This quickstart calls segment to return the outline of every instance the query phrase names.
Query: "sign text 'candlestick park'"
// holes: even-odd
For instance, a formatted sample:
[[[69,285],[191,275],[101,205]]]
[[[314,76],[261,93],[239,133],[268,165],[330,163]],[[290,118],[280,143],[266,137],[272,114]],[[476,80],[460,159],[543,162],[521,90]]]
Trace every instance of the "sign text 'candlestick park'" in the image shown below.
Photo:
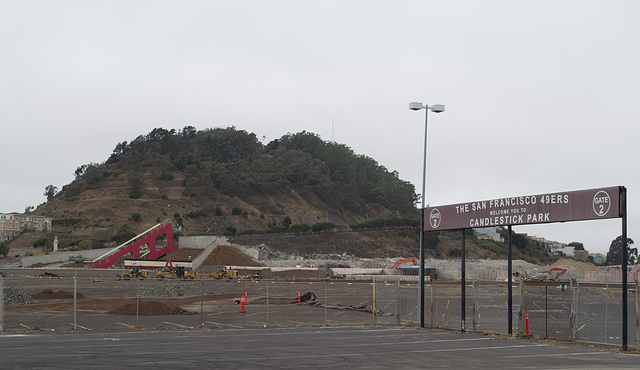
[[[502,198],[449,205],[430,207],[424,209],[424,231],[448,230],[515,225],[547,223],[614,218],[621,217],[620,210],[620,193],[623,187],[612,187],[586,190]]]

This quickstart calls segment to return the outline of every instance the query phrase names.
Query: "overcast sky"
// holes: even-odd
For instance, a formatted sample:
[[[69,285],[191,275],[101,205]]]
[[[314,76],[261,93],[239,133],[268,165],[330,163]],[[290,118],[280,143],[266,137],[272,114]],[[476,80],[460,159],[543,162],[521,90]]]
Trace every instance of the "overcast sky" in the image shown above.
[[[307,131],[351,147],[357,154],[367,155],[421,189],[425,111],[409,111],[409,101],[447,105],[444,114],[429,113],[426,202],[434,205],[621,185],[628,187],[629,237],[634,238],[640,218],[640,175],[636,166],[640,159],[638,106],[640,79],[640,1],[374,1],[59,1],[0,0],[0,106],[2,175],[0,179],[0,212],[21,212],[45,201],[44,188],[51,183],[59,188],[72,181],[75,169],[84,163],[105,161],[119,142],[131,140],[158,127],[179,129],[189,124],[199,129],[233,126],[254,133],[266,143],[285,134]],[[622,233],[620,219],[517,227],[513,230],[563,242],[580,241],[592,252],[606,252],[612,240]]]

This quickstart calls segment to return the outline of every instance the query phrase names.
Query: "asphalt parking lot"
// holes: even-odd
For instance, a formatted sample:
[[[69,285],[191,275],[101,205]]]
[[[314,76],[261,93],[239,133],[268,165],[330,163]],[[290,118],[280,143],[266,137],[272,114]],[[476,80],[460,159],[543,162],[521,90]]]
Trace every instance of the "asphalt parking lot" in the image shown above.
[[[524,368],[549,369],[564,368],[637,368],[640,361],[640,354],[622,353],[610,348],[598,348],[562,343],[482,335],[478,333],[463,333],[445,330],[353,327],[301,328],[233,329],[172,331],[129,331],[117,330],[94,332],[33,332],[0,334],[0,345],[3,349],[2,368],[107,368],[127,366],[169,368],[362,368],[372,369],[393,368]]]

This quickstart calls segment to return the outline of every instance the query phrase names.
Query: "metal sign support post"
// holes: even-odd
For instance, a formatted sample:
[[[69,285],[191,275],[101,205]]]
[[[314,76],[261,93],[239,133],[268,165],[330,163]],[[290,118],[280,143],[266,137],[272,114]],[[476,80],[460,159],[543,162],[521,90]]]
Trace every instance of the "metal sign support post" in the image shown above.
[[[465,287],[466,283],[465,264],[466,260],[465,251],[465,229],[462,229],[461,255],[461,331],[465,333],[465,310],[466,300]]]
[[[512,226],[508,224],[508,335],[510,336],[513,334],[512,329],[512,314],[513,316],[512,307]]]
[[[422,211],[422,218],[420,230],[420,240],[419,263],[419,287],[420,325],[421,329],[425,327],[424,322],[424,291],[425,287],[424,276],[424,271],[425,267],[424,260],[425,249],[424,242],[424,211]]]
[[[420,327],[424,329],[424,294],[425,284],[424,280],[425,276],[424,274],[425,266],[424,262],[425,252],[425,242],[424,238],[425,228],[425,219],[424,210],[426,206],[426,179],[427,145],[428,132],[427,129],[429,107],[425,106],[425,122],[424,143],[423,162],[422,197],[421,201],[422,205],[421,212],[420,240],[419,263],[419,289],[420,311]],[[444,111],[444,106],[442,108]]]
[[[626,188],[621,186],[620,193],[620,211],[622,219],[622,237],[623,245],[621,249],[622,279],[622,343],[623,351],[627,351],[628,340],[627,325],[627,297],[627,264],[628,260],[627,243],[627,227],[626,192]]]
[[[508,232],[508,335],[513,335],[513,310],[512,229],[512,225],[523,225],[617,218],[622,218],[622,237],[624,246],[620,252],[622,269],[622,325],[623,349],[627,350],[628,309],[627,294],[628,275],[627,266],[628,261],[627,240],[627,189],[621,185],[611,187],[533,195],[507,197],[438,206],[425,207],[423,198],[421,233],[420,278],[421,324],[424,328],[424,233],[429,231],[462,230],[469,228],[507,226]],[[461,265],[464,267],[464,257]],[[461,290],[464,292],[464,282]]]

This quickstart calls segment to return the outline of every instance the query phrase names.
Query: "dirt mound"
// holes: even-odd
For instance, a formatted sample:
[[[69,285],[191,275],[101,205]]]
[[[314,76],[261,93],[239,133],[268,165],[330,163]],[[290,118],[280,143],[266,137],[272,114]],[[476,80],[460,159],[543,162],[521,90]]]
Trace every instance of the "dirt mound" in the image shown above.
[[[73,298],[73,293],[65,291],[55,291],[48,289],[40,292],[32,296],[37,299],[69,299]],[[84,295],[81,293],[77,293],[77,298],[84,298]]]
[[[192,260],[196,258],[203,251],[202,249],[188,248],[180,248],[161,258],[161,260],[184,261]]]
[[[213,250],[204,262],[203,265],[225,265],[248,266],[262,266],[261,264],[255,261],[251,258],[238,249],[230,246],[218,246]]]
[[[590,263],[575,260],[566,258],[561,258],[550,266],[552,268],[556,268],[571,267],[578,271],[583,271],[581,272],[590,271],[599,271],[598,267]]]
[[[135,315],[137,314],[145,316],[158,315],[188,315],[197,314],[194,312],[185,310],[177,306],[172,306],[156,300],[141,300],[138,307],[138,302],[133,302],[109,311],[108,314],[121,315]]]

